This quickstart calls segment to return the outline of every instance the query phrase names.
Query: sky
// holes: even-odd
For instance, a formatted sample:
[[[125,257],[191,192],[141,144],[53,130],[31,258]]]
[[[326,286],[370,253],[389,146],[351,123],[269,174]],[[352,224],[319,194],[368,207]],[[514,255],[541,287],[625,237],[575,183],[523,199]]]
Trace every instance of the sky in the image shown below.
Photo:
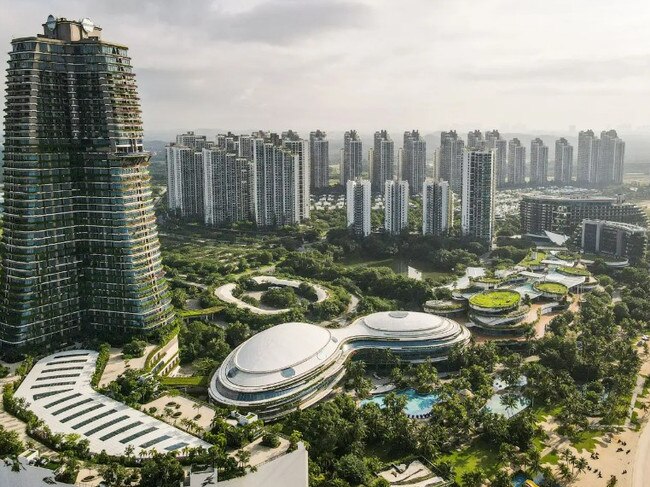
[[[340,131],[352,128],[367,132],[383,128],[399,131],[416,128],[428,132],[444,129],[498,128],[504,131],[550,131],[560,133],[589,127],[597,131],[611,127],[630,132],[650,132],[648,113],[650,105],[650,2],[639,0],[311,0],[0,0],[0,43],[5,63],[12,37],[38,34],[48,14],[77,19],[88,17],[103,28],[103,38],[129,46],[139,85],[146,134],[164,134],[206,127],[237,131],[258,128],[277,130],[292,128],[305,132],[317,128]],[[1,69],[0,82],[4,85],[5,69]]]

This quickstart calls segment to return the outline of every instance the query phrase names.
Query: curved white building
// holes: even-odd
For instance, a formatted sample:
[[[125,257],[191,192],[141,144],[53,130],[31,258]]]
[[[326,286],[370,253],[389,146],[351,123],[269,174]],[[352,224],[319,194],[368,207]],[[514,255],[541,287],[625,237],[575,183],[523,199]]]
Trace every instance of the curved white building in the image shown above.
[[[344,376],[346,359],[355,351],[366,349],[388,349],[407,360],[415,361],[429,359],[443,361],[452,345],[467,343],[471,335],[465,327],[450,319],[425,313],[394,311],[372,314],[358,319],[348,327],[337,329],[329,329],[307,323],[284,323],[258,333],[231,352],[211,379],[209,394],[214,401],[224,405],[253,410],[265,418],[276,418],[299,407],[304,408],[317,402],[329,394],[336,383]]]

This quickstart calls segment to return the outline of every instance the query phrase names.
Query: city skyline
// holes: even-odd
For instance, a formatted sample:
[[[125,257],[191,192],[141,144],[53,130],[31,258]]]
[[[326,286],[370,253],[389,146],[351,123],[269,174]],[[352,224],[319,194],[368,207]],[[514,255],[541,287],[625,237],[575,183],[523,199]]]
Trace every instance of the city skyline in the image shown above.
[[[140,2],[125,9],[99,2],[55,1],[47,5],[55,16],[83,15],[96,20],[114,38],[130,44],[139,82],[147,136],[188,127],[231,127],[239,131],[252,127],[290,126],[304,133],[319,127],[324,131],[351,126],[366,133],[380,126],[396,134],[413,126],[423,133],[455,127],[463,134],[476,127],[497,127],[502,131],[566,131],[568,127],[606,126],[630,132],[648,124],[637,107],[650,98],[646,85],[648,33],[643,28],[644,13],[650,13],[650,6],[635,1],[634,8],[613,10],[604,2],[547,2],[537,5],[495,0],[478,4],[463,1],[450,4],[410,1],[396,12],[385,3],[360,0],[299,2],[291,0],[220,2],[203,0],[184,10],[174,1]],[[4,15],[0,22],[1,42],[44,20],[32,1],[16,3],[0,0]],[[554,36],[544,36],[547,25],[553,25]],[[222,66],[239,66],[223,75]],[[499,53],[498,62],[483,53]],[[553,96],[553,109],[544,101]],[[503,27],[495,34],[493,24]],[[398,69],[403,76],[392,76]],[[602,36],[604,29],[613,35]]]

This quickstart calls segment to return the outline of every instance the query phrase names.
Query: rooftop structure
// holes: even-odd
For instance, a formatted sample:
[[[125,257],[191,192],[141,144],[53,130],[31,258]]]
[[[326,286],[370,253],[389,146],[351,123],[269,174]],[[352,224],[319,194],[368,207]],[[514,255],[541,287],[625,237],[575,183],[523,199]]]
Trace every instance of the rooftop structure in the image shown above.
[[[94,351],[74,350],[50,355],[37,362],[16,391],[15,397],[25,399],[28,408],[55,433],[68,434],[77,434],[88,440],[91,453],[99,453],[104,449],[109,455],[122,456],[128,446],[133,446],[135,456],[141,451],[154,449],[159,452],[180,454],[183,448],[210,447],[208,443],[137,410],[97,392],[90,386],[98,354]]]
[[[453,320],[425,313],[398,311],[376,313],[360,318],[347,327],[338,329],[329,329],[306,323],[284,323],[258,333],[231,352],[211,379],[209,394],[212,399],[221,404],[255,411],[263,418],[270,419],[279,417],[298,407],[308,407],[326,396],[345,373],[345,364],[350,354],[367,349],[389,349],[406,360],[444,360],[450,348],[457,344],[464,344],[470,339],[468,330]]]

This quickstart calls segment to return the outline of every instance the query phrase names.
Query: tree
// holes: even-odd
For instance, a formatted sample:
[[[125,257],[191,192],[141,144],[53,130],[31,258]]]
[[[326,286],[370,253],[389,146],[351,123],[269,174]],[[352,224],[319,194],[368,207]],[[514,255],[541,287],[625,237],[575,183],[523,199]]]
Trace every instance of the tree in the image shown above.
[[[512,482],[510,476],[506,471],[501,470],[496,473],[494,477],[490,483],[490,487],[512,487]]]
[[[369,475],[369,471],[363,459],[356,455],[352,454],[347,454],[339,459],[336,464],[336,471],[339,477],[340,477],[354,485],[363,484]]]
[[[606,486],[609,487],[615,487],[618,483],[617,477],[614,475],[612,475],[607,482]]]
[[[126,344],[123,348],[122,352],[125,358],[142,357],[147,346],[147,342],[143,340],[133,339],[132,341]]]
[[[141,469],[141,474],[140,487],[177,487],[184,478],[183,468],[176,458],[171,454],[165,454],[155,453],[152,458],[144,462]]]
[[[17,432],[7,430],[0,424],[0,458],[8,456],[18,455],[24,450],[24,446]]]
[[[483,483],[484,477],[484,473],[480,470],[465,472],[461,477],[461,483],[463,487],[481,487]]]
[[[123,466],[116,462],[112,462],[107,465],[101,466],[99,470],[100,474],[103,479],[103,483],[108,487],[122,487],[129,476],[127,469]]]

